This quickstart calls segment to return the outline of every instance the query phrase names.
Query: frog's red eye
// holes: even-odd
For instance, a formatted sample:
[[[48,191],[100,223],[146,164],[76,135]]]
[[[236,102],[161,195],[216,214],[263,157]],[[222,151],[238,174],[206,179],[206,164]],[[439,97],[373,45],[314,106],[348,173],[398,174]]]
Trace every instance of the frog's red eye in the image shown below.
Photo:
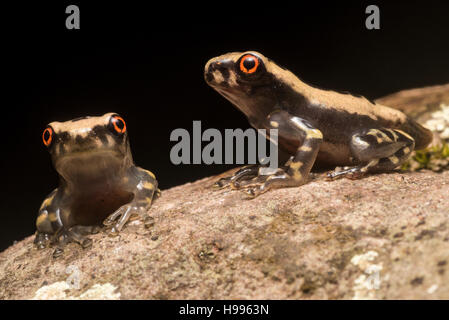
[[[53,131],[51,127],[48,127],[43,131],[42,138],[44,145],[48,147],[51,143],[53,138]]]
[[[245,55],[240,59],[240,70],[245,73],[247,74],[251,74],[257,71],[257,69],[260,63],[259,64],[259,60],[256,56],[249,54]]]
[[[126,131],[126,124],[123,118],[117,115],[113,115],[111,118],[110,123],[112,124],[112,128],[116,133],[121,134],[125,133]]]

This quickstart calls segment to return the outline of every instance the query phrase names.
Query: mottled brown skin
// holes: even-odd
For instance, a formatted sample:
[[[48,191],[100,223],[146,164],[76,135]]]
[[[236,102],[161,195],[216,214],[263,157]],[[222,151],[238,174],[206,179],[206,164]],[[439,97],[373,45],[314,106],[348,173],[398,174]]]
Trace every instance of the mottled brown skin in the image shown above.
[[[91,240],[84,236],[89,233],[95,232],[102,223],[110,228],[110,234],[117,234],[133,214],[137,214],[143,217],[154,199],[160,192],[157,187],[157,181],[153,173],[134,165],[129,144],[128,134],[124,120],[118,115],[114,113],[108,113],[99,117],[85,117],[63,122],[53,122],[48,125],[43,134],[43,140],[51,155],[53,165],[59,175],[60,185],[43,202],[39,210],[38,217],[36,222],[37,230],[35,243],[40,249],[52,244],[56,244],[55,257],[61,254],[65,243],[73,241],[87,247],[91,245]]]
[[[250,51],[229,53],[209,60],[205,67],[205,79],[208,84],[232,103],[246,115],[251,125],[258,129],[278,129],[279,141],[279,151],[289,156],[285,166],[268,175],[262,175],[256,166],[245,167],[234,176],[220,180],[216,185],[220,187],[229,185],[235,189],[245,188],[249,195],[255,196],[275,187],[298,186],[306,182],[310,170],[315,163],[338,166],[354,166],[343,171],[330,173],[329,178],[344,176],[354,178],[359,177],[368,172],[388,171],[400,166],[407,158],[413,150],[426,147],[432,139],[432,133],[398,110],[371,102],[365,98],[316,88],[306,84],[289,71],[281,67],[258,52]]]

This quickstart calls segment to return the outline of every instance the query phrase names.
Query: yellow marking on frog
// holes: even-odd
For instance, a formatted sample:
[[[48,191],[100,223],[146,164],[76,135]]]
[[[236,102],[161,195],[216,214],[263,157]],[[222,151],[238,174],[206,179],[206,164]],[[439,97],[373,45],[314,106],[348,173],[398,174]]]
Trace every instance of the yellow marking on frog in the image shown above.
[[[414,138],[410,136],[410,135],[403,131],[398,129],[395,130],[411,140],[414,141]]]
[[[323,136],[320,130],[316,129],[310,129],[312,130],[307,130],[307,134],[306,139],[314,138],[315,139],[322,139],[323,137]]]
[[[52,212],[48,214],[48,217],[51,222],[54,222],[58,220],[58,219],[55,213],[53,212]]]
[[[46,211],[44,212],[38,216],[37,220],[36,221],[36,226],[38,226],[42,224],[46,221],[48,217],[48,213]]]
[[[371,135],[377,138],[377,143],[388,142],[393,142],[385,133],[379,130],[375,129],[370,129],[367,134],[367,135]]]
[[[296,171],[294,171],[293,175],[293,179],[296,180],[301,180],[303,177],[301,173],[302,172]]]
[[[153,203],[152,202],[152,198],[148,197],[145,197],[146,202],[149,204]]]
[[[146,170],[145,170],[150,176],[151,178],[156,179],[155,175],[150,171]]]
[[[395,156],[390,156],[389,159],[393,164],[397,164],[399,163],[399,159]]]
[[[143,181],[143,186],[146,190],[147,189],[153,190],[155,188],[154,184],[148,181]]]
[[[387,129],[388,131],[389,132],[393,135],[395,143],[397,140],[398,142],[399,137],[394,130],[390,129]]]
[[[300,149],[301,151],[308,152],[312,151],[312,148],[308,146],[301,146]]]
[[[375,166],[379,163],[379,159],[373,159],[375,160],[371,160],[367,165],[360,169],[360,171],[364,173],[368,171],[369,168]]]
[[[52,194],[52,195],[45,199],[42,204],[40,208],[40,210],[41,210],[46,207],[50,206],[54,197],[55,194]]]
[[[410,153],[410,151],[411,151],[409,147],[405,147],[403,150],[403,153],[406,154]]]
[[[303,162],[299,161],[295,162],[292,162],[289,166],[290,168],[294,170],[298,170],[303,166]]]

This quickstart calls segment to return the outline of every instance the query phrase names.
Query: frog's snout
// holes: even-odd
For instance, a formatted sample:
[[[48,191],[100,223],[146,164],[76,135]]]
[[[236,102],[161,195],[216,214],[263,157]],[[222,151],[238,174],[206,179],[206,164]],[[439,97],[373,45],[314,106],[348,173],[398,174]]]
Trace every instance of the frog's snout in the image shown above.
[[[228,60],[223,60],[215,58],[210,60],[209,60],[205,66],[204,74],[205,80],[209,85],[226,83],[230,76],[230,68],[232,65],[232,61]]]

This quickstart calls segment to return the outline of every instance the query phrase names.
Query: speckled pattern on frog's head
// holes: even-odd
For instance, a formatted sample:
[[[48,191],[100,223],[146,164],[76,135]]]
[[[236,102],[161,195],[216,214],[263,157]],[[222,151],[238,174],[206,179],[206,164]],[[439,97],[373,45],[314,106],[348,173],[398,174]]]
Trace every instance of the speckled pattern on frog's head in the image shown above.
[[[120,168],[126,162],[132,161],[129,145],[126,124],[123,118],[115,113],[107,113],[102,116],[92,117],[84,117],[62,122],[52,122],[47,126],[43,132],[42,137],[44,144],[50,152],[55,169],[62,175],[70,171],[72,175],[77,171],[86,171],[86,175],[91,170],[106,170],[108,164],[112,168]]]
[[[260,117],[260,115],[271,112],[273,107],[281,100],[284,93],[282,88],[290,88],[286,83],[296,78],[291,72],[280,67],[275,63],[261,54],[255,51],[247,51],[245,52],[235,52],[229,53],[210,59],[205,66],[204,76],[207,83],[237,107],[250,118],[253,117]]]

